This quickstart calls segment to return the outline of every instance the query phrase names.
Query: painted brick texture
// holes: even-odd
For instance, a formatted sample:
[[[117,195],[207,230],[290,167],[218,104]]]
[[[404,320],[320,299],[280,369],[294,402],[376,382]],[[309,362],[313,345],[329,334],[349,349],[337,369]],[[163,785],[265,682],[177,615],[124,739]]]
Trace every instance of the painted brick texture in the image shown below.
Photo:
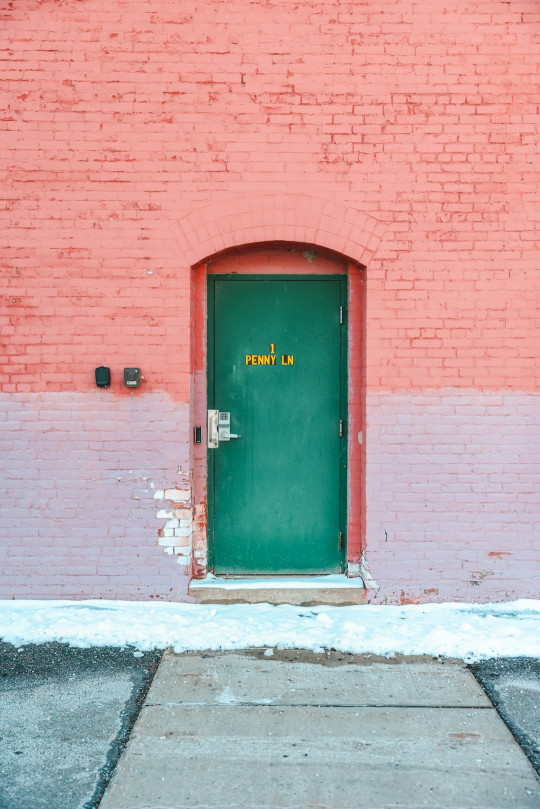
[[[537,595],[537,559],[530,559],[533,532],[540,519],[527,489],[539,469],[523,438],[538,407],[539,118],[540,14],[534,0],[461,2],[376,0],[367,3],[218,0],[187,2],[8,0],[0,10],[0,197],[1,347],[0,380],[6,493],[2,539],[6,594],[185,598],[187,545],[164,544],[186,516],[155,517],[180,507],[154,501],[143,477],[160,489],[194,487],[192,524],[198,570],[204,565],[205,492],[200,463],[192,444],[194,396],[204,374],[204,352],[193,336],[199,278],[191,265],[229,247],[276,240],[321,245],[364,264],[364,299],[357,312],[364,366],[351,368],[351,399],[358,408],[367,390],[366,473],[355,467],[351,479],[367,509],[359,522],[368,567],[380,587],[373,598],[429,600]],[[145,380],[132,399],[120,382],[123,367],[140,366]],[[113,384],[105,396],[96,390],[92,372],[100,363],[112,367]],[[498,455],[499,429],[523,443]],[[471,470],[470,451],[480,437],[481,466]],[[426,459],[418,479],[411,446]],[[112,479],[132,469],[136,486]],[[470,585],[474,571],[488,571],[479,585]],[[471,475],[470,490],[458,488]],[[394,430],[385,419],[407,428]]]
[[[367,407],[369,434],[367,473],[368,570],[381,589],[371,594],[377,602],[419,602],[431,597],[440,600],[505,600],[538,595],[540,588],[538,537],[540,505],[540,412],[538,397],[524,395],[451,390],[430,393],[368,394]]]
[[[533,344],[539,215],[538,154],[538,7],[532,0],[434,3],[382,2],[343,5],[337,2],[264,3],[234,2],[99,2],[73,4],[46,2],[11,3],[3,10],[2,151],[3,258],[9,363],[3,378],[4,390],[64,390],[91,386],[83,370],[104,343],[109,357],[123,363],[134,352],[153,367],[151,384],[187,401],[189,366],[181,334],[188,312],[188,277],[178,278],[178,252],[166,226],[205,203],[221,204],[226,212],[231,198],[294,190],[351,205],[387,224],[386,238],[369,273],[368,386],[395,390],[444,386],[531,389],[537,346]],[[158,363],[156,346],[165,348]]]
[[[177,600],[186,593],[187,573],[192,571],[180,554],[165,555],[156,538],[166,524],[158,512],[163,508],[163,497],[155,498],[166,488],[181,489],[189,503],[189,475],[184,436],[188,419],[187,407],[180,408],[165,395],[153,394],[118,401],[110,392],[99,392],[98,397],[74,393],[0,395],[0,473],[2,481],[2,507],[0,517],[1,559],[0,598],[21,597],[109,598]],[[187,544],[178,536],[174,545]]]

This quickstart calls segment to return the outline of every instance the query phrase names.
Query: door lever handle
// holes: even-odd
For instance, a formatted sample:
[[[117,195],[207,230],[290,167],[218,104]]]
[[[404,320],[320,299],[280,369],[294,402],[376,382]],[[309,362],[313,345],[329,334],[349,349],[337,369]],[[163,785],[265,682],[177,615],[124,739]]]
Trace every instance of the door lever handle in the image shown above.
[[[237,434],[232,434],[227,431],[223,429],[219,431],[219,440],[222,441],[227,441],[231,439],[237,439],[241,438],[241,435]]]
[[[208,448],[217,449],[220,441],[228,441],[231,439],[239,439],[242,435],[230,433],[230,413],[217,410],[218,409],[208,410]]]

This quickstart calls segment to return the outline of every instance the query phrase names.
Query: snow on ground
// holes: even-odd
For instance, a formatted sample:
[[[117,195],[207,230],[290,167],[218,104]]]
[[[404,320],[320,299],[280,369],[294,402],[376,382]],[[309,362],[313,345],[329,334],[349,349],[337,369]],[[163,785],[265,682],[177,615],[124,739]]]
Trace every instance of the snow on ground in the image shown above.
[[[463,659],[468,662],[496,657],[517,656],[540,657],[540,599],[481,605],[451,603],[401,606],[297,607],[287,605],[249,604],[221,606],[167,603],[93,600],[89,601],[0,601],[0,636],[5,641],[17,645],[58,641],[82,648],[94,646],[131,646],[140,651],[172,647],[177,652],[189,650],[231,650],[255,647],[286,649],[295,648],[319,651],[326,649],[391,656],[397,654],[438,656]]]

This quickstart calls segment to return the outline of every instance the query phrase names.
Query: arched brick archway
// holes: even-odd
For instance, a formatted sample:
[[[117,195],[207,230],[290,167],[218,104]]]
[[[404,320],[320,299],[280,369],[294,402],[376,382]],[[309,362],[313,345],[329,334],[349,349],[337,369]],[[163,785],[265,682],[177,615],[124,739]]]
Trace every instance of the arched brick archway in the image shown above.
[[[364,430],[365,417],[363,311],[365,302],[363,268],[367,267],[382,238],[386,225],[366,213],[302,194],[233,199],[225,203],[204,207],[185,216],[172,227],[179,249],[179,257],[185,271],[191,271],[192,289],[191,297],[192,327],[191,358],[191,425],[204,425],[206,413],[206,271],[209,263],[215,268],[216,257],[280,245],[319,248],[343,267],[348,267],[349,283],[349,399],[348,562],[350,575],[358,575],[364,538],[365,445],[361,438]],[[204,441],[202,446],[194,447],[192,456],[193,488],[193,571],[196,576],[205,575],[207,562],[206,452]]]
[[[235,247],[260,243],[280,242],[312,244],[335,252],[366,267],[377,248],[387,225],[362,211],[303,194],[269,195],[242,197],[198,209],[186,215],[171,227],[186,265],[193,266],[217,254]]]

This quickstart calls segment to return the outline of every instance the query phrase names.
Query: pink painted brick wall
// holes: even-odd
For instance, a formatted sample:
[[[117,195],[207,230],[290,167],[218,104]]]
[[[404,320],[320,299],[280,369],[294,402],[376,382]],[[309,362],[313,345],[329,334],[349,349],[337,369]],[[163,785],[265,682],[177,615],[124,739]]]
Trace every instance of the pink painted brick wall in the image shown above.
[[[366,237],[364,368],[351,367],[351,397],[395,394],[392,414],[421,418],[399,408],[413,396],[426,396],[429,424],[443,430],[447,396],[466,396],[479,410],[477,427],[492,425],[491,392],[504,397],[504,426],[521,429],[519,403],[538,390],[539,210],[539,12],[534,0],[418,3],[376,0],[367,4],[305,0],[292,4],[213,0],[203,3],[87,0],[74,4],[29,0],[1,8],[0,88],[1,338],[0,390],[19,415],[7,420],[5,484],[9,493],[2,535],[9,591],[17,595],[127,594],[131,597],[186,591],[174,557],[163,557],[150,509],[118,502],[107,477],[115,458],[142,483],[142,472],[176,487],[176,446],[191,473],[194,374],[204,374],[204,359],[191,338],[194,287],[190,256],[223,242],[222,233],[245,232],[253,242],[269,240],[280,220],[281,239],[329,244],[344,251],[356,226]],[[483,450],[496,475],[505,475],[507,513],[493,506],[489,470],[481,470],[472,491],[476,511],[490,515],[483,527],[454,529],[451,518],[455,507],[404,473],[379,487],[377,476],[391,465],[401,438],[403,457],[408,457],[411,435],[383,428],[383,413],[371,405],[366,437],[367,473],[366,558],[388,599],[399,599],[402,590],[424,600],[435,598],[431,584],[447,597],[465,597],[473,567],[489,554],[495,573],[469,588],[476,599],[529,590],[530,528],[538,518],[523,492],[519,464],[501,467],[499,456]],[[136,399],[145,429],[126,451],[130,401],[120,379],[124,366],[141,366],[145,378]],[[392,511],[392,551],[379,544],[388,502],[402,499],[428,512],[414,531],[407,510]],[[459,404],[455,480],[469,468],[469,419]],[[426,565],[413,546],[446,552],[452,535],[458,566]],[[69,547],[66,525],[83,513],[85,561]],[[57,481],[68,443],[74,476],[62,493],[67,509],[59,508]],[[105,397],[95,390],[92,370],[102,362],[113,369],[113,385]],[[132,545],[121,550],[93,524],[92,514],[124,533]],[[262,195],[273,200],[267,219],[254,217],[249,206]],[[306,200],[299,223],[284,200],[293,192]],[[426,469],[438,469],[437,445],[425,438]],[[490,557],[493,536],[513,548],[511,557]],[[338,236],[331,206],[353,212]],[[220,215],[211,223],[196,213],[211,204]],[[135,548],[148,563],[145,574],[134,572]],[[110,450],[97,441],[106,423]],[[50,463],[36,467],[36,446]],[[68,397],[85,404],[64,411]],[[178,406],[181,420],[165,427]],[[446,537],[434,537],[432,522]],[[63,569],[69,580],[52,578]]]
[[[97,396],[74,393],[0,395],[0,477],[2,481],[2,507],[0,515],[1,559],[0,598],[21,597],[111,598],[184,600],[187,590],[187,570],[178,566],[176,555],[166,556],[162,547],[158,547],[158,534],[164,523],[156,517],[164,502],[155,499],[156,490],[172,488],[187,489],[188,449],[185,438],[188,409],[157,393],[118,401],[110,392],[99,392]]]
[[[381,393],[368,395],[367,542],[366,557],[372,576],[381,589],[372,591],[373,601],[422,601],[427,599],[474,601],[537,597],[540,592],[540,558],[538,547],[540,504],[540,416],[539,397],[526,394],[446,390],[421,393]]]
[[[534,0],[418,3],[376,0],[368,4],[305,1],[292,4],[210,1],[196,7],[189,1],[52,3],[37,1],[7,5],[2,13],[1,154],[3,224],[2,257],[6,286],[3,328],[9,360],[2,373],[3,390],[82,390],[93,385],[84,370],[104,346],[110,363],[152,362],[151,385],[187,402],[189,385],[188,318],[189,277],[178,277],[178,253],[168,225],[203,205],[264,193],[300,191],[352,206],[387,224],[386,237],[369,269],[367,386],[394,390],[440,387],[535,389],[531,366],[539,355],[532,338],[536,306],[540,195],[538,179],[538,6]],[[155,347],[162,346],[161,363],[156,362]]]

